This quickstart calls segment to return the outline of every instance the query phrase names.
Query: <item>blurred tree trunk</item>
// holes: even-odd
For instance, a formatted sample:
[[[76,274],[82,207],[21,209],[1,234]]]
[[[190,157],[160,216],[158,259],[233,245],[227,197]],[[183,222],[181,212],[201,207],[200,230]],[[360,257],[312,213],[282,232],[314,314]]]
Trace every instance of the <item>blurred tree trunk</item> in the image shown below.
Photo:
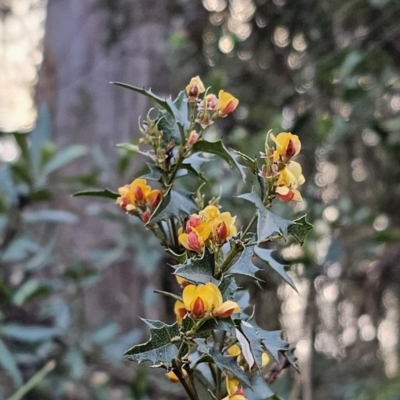
[[[146,115],[149,103],[142,97],[130,91],[109,84],[110,81],[120,81],[139,86],[152,87],[158,94],[169,91],[164,58],[166,50],[165,29],[167,21],[166,0],[90,0],[86,1],[78,0],[61,1],[49,0],[44,45],[44,59],[37,94],[38,105],[45,104],[51,112],[54,138],[58,145],[83,144],[101,149],[106,163],[116,159],[115,144],[132,139],[138,134],[137,123],[139,115]],[[143,307],[141,300],[147,279],[132,264],[111,266],[104,274],[102,282],[84,296],[87,322],[91,328],[112,318],[132,328],[139,315],[157,319],[163,311],[159,306],[151,316]],[[109,242],[118,232],[118,227],[85,212],[89,206],[93,206],[94,200],[71,199],[66,193],[57,198],[57,207],[71,210],[80,217],[79,223],[63,230],[61,253],[66,264],[75,257],[84,258],[89,248]],[[87,161],[75,165],[67,171],[71,174],[79,174],[89,166]],[[114,179],[108,184],[114,189],[125,183]]]

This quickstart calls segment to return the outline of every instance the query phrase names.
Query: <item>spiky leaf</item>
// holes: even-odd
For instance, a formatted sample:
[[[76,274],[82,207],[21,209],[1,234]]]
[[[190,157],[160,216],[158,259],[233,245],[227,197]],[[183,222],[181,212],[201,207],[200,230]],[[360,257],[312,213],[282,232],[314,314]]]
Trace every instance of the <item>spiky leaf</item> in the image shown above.
[[[303,245],[307,236],[312,229],[313,229],[313,225],[309,223],[306,219],[306,214],[298,219],[294,220],[292,225],[288,227],[288,232],[294,236],[298,241],[301,245]]]
[[[250,390],[246,390],[246,398],[249,400],[266,400],[274,398],[275,394],[266,382],[262,375],[255,375],[250,378],[251,386]]]
[[[113,191],[107,188],[103,189],[97,190],[85,190],[77,192],[73,194],[73,197],[86,196],[103,197],[105,198],[116,199],[120,196],[119,193]]]
[[[275,360],[278,360],[279,356],[279,351],[287,351],[289,344],[285,341],[281,339],[281,331],[267,331],[260,328],[257,329],[257,333],[260,338],[262,343]]]
[[[154,364],[162,363],[168,367],[171,365],[171,361],[178,356],[178,347],[181,342],[179,335],[180,328],[178,324],[168,325],[164,324],[159,321],[149,321],[145,323],[149,326],[155,326],[150,328],[150,334],[151,336],[149,341],[143,344],[136,345],[125,352],[124,357],[129,360],[139,362],[146,361],[150,361]]]
[[[155,211],[152,215],[149,223],[157,223],[163,221],[168,221],[171,217],[178,218],[182,215],[189,215],[193,213],[198,210],[198,207],[190,194],[185,193],[180,191],[170,189],[163,197],[162,201]]]
[[[194,283],[200,283],[204,284],[208,282],[213,282],[214,284],[218,284],[218,282],[213,276],[215,263],[214,258],[214,254],[212,253],[206,248],[203,255],[200,257],[188,258],[184,264],[178,265],[174,273],[174,274]]]
[[[253,249],[247,246],[242,252],[237,260],[233,265],[228,271],[231,274],[244,275],[257,280],[259,279],[255,275],[259,268],[255,266],[252,262],[253,253]]]
[[[273,258],[271,254],[272,254],[274,250],[266,249],[262,248],[258,246],[254,246],[254,254],[255,254],[263,261],[267,263],[267,265],[280,275],[293,289],[297,291],[297,290],[293,281],[290,277],[286,272],[284,268],[284,265],[280,263]]]
[[[235,296],[235,294],[238,289],[238,287],[234,278],[233,275],[225,275],[219,284],[219,290],[221,291],[224,301],[227,300],[232,300]]]
[[[232,167],[237,168],[241,175],[244,182],[246,177],[241,165],[236,162],[235,158],[231,154],[228,149],[224,146],[221,140],[214,142],[209,142],[205,140],[198,140],[193,146],[192,151],[193,155],[195,153],[202,152],[207,153],[214,154],[221,158],[225,161]]]
[[[286,238],[288,231],[288,227],[293,224],[293,222],[285,219],[273,213],[266,208],[258,194],[254,190],[250,193],[248,193],[238,196],[239,197],[251,202],[257,207],[258,214],[257,229],[257,234],[258,242],[262,241],[268,238],[275,233],[281,234]]]
[[[258,369],[262,369],[262,356],[263,352],[264,352],[262,348],[261,337],[257,334],[257,330],[249,323],[244,321],[241,321],[240,329],[243,334],[247,340],[250,348],[251,353],[258,368]]]

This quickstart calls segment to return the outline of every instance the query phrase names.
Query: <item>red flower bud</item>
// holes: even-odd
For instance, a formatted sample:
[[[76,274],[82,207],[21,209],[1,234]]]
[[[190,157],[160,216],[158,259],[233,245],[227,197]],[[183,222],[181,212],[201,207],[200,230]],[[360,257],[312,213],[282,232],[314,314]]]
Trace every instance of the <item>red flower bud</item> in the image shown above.
[[[146,224],[150,219],[151,215],[149,211],[147,210],[142,214],[141,218],[144,224]]]
[[[205,309],[203,300],[199,297],[197,297],[195,301],[193,306],[192,311],[193,316],[197,318],[201,318],[204,314],[205,313]]]

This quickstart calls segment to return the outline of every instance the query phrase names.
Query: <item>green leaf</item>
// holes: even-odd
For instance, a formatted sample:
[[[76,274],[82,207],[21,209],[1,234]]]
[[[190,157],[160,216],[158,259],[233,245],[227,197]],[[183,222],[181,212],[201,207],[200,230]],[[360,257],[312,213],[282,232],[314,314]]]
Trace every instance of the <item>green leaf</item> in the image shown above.
[[[294,220],[292,225],[288,227],[288,233],[293,235],[298,241],[301,245],[303,245],[307,236],[312,229],[313,229],[313,225],[306,221],[306,214],[298,219]]]
[[[250,323],[241,320],[240,329],[247,340],[250,347],[251,353],[257,366],[259,370],[262,368],[262,355],[264,352],[261,345],[262,344],[261,339],[256,330]]]
[[[30,298],[43,289],[43,285],[36,279],[30,279],[21,285],[18,289],[13,295],[12,300],[14,304],[20,307],[21,306]]]
[[[286,238],[288,231],[288,227],[293,224],[293,222],[285,219],[273,213],[266,208],[258,194],[254,190],[250,193],[248,193],[238,196],[239,197],[251,202],[256,205],[258,211],[257,232],[258,243],[268,238],[275,233],[281,234]]]
[[[105,189],[93,190],[85,190],[77,192],[73,194],[73,197],[86,196],[102,197],[116,200],[120,196],[118,192],[111,191],[110,189],[106,188]]]
[[[151,163],[146,163],[150,171],[150,172],[146,174],[141,176],[141,178],[145,179],[154,180],[160,182],[162,178],[162,169]]]
[[[170,368],[171,364],[171,361],[178,356],[178,345],[182,342],[179,339],[179,334],[180,328],[177,322],[172,325],[168,325],[164,324],[154,328],[150,328],[150,333],[151,337],[149,341],[143,344],[136,345],[125,352],[124,357],[132,361],[142,362],[143,361],[150,361],[154,364],[161,363]],[[172,338],[177,342],[171,343]]]
[[[287,351],[289,344],[285,341],[281,339],[281,331],[267,331],[260,328],[257,329],[257,333],[260,338],[262,343],[266,349],[272,356],[278,362],[279,355],[279,351]]]
[[[261,260],[266,262],[270,268],[271,268],[281,276],[297,293],[297,289],[295,286],[293,281],[286,272],[283,265],[278,262],[272,257],[271,252],[272,254],[275,250],[264,249],[259,247],[260,246],[255,246],[254,251],[254,252]]]
[[[283,352],[283,354],[286,359],[296,370],[296,371],[300,373],[300,368],[297,362],[297,358],[294,355],[291,350],[287,350]]]
[[[153,100],[163,108],[167,110],[172,114],[174,114],[175,108],[176,108],[174,104],[171,99],[166,99],[159,96],[155,94],[151,91],[151,89],[146,90],[145,88],[141,88],[129,85],[124,83],[118,82],[109,82],[112,84],[134,91],[143,95]]]
[[[244,182],[246,177],[241,165],[237,163],[237,162],[226,147],[223,144],[221,140],[214,142],[209,142],[205,140],[199,140],[193,145],[192,150],[192,154],[200,152],[214,154],[221,158],[225,161],[232,167],[237,168],[241,175]]]
[[[173,293],[168,292],[160,290],[155,290],[154,293],[161,294],[171,298],[175,300],[177,300],[182,301],[182,297]]]
[[[246,390],[245,396],[249,400],[267,400],[273,398],[275,394],[270,387],[266,382],[262,375],[258,375],[251,376],[250,381],[251,384],[250,389],[252,390]]]
[[[186,251],[185,253],[179,254],[175,253],[172,249],[166,247],[165,252],[169,254],[177,261],[181,264],[182,264],[186,261],[187,257]]]
[[[230,372],[246,386],[250,386],[251,384],[249,379],[245,373],[240,367],[237,362],[235,357],[231,357],[223,356],[218,350],[210,349],[208,353],[213,359],[218,368],[220,368],[222,371],[227,370]]]
[[[75,146],[70,146],[57,152],[55,156],[44,166],[42,172],[42,176],[46,176],[51,173],[57,170],[70,163],[79,157],[83,156],[83,155],[87,154],[87,150],[86,146],[80,145],[73,145]]]
[[[148,152],[145,152],[140,150],[139,145],[134,144],[130,143],[120,143],[116,145],[116,147],[121,148],[127,151],[135,153],[140,154],[154,160],[154,155],[147,151]]]
[[[206,247],[203,255],[200,257],[188,258],[185,263],[177,266],[174,274],[194,283],[199,283],[204,284],[208,282],[213,282],[214,284],[218,284],[218,281],[213,277],[215,265],[214,254],[210,252]]]
[[[224,302],[226,300],[232,300],[235,296],[235,294],[238,289],[238,287],[235,280],[233,276],[229,274],[224,276],[218,286],[220,291],[221,291],[223,298]]]
[[[152,215],[148,223],[158,223],[162,221],[168,221],[171,217],[178,218],[182,215],[189,215],[193,213],[198,210],[198,206],[193,199],[191,194],[189,194],[179,191],[170,189],[163,197],[161,202],[155,211]]]
[[[255,266],[252,262],[253,253],[253,249],[247,246],[242,252],[237,260],[233,265],[228,271],[231,274],[244,275],[256,280],[260,280],[255,275],[259,268]]]
[[[18,367],[16,360],[11,352],[1,339],[0,341],[0,364],[3,368],[11,377],[14,383],[14,386],[17,388],[21,386],[23,382],[23,379]]]

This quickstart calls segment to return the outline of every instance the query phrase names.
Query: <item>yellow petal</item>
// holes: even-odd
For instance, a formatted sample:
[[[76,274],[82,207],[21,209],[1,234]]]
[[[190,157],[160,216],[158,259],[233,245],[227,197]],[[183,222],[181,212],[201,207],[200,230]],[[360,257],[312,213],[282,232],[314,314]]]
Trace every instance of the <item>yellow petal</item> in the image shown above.
[[[236,356],[235,357],[240,355],[241,351],[240,347],[238,345],[234,344],[227,349],[227,353],[232,356]]]
[[[188,284],[184,289],[182,293],[182,297],[184,305],[187,310],[191,310],[191,304],[194,302],[195,298],[196,290],[196,286],[192,284]]]
[[[223,318],[229,317],[230,316],[234,313],[236,313],[240,311],[240,307],[236,302],[229,300],[224,302],[219,306],[213,309],[213,316]]]
[[[206,207],[199,213],[202,218],[203,218],[205,222],[209,222],[215,219],[220,213],[218,208],[214,205],[210,205]]]
[[[193,89],[195,87],[197,88],[197,92],[196,96],[204,92],[205,90],[204,84],[202,82],[199,76],[198,76],[191,78],[190,84],[186,86],[186,92],[189,96],[190,94],[190,93]]]

